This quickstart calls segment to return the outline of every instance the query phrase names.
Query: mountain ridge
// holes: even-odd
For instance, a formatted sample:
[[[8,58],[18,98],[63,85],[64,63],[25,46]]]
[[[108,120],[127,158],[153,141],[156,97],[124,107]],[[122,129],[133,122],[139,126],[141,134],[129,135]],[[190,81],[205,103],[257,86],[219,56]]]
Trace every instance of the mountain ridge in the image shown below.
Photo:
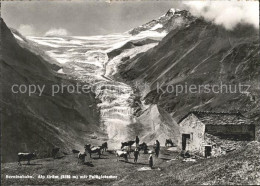
[[[119,66],[119,73],[115,76],[119,76],[133,85],[138,84],[137,89],[137,94],[140,94],[144,107],[151,104],[156,104],[166,110],[177,121],[192,109],[199,109],[203,111],[219,111],[223,112],[232,111],[243,111],[244,114],[256,122],[260,120],[260,115],[256,112],[259,108],[259,85],[258,87],[259,67],[259,35],[258,31],[250,25],[244,24],[238,24],[234,30],[228,30],[211,22],[206,21],[202,18],[196,18],[188,25],[183,25],[172,30],[160,41],[158,45],[145,52],[123,62]],[[176,96],[176,90],[171,93],[158,92],[157,85],[161,85],[164,90],[168,86],[175,85],[190,85],[194,84],[198,86],[202,84],[219,84],[220,82],[233,85],[240,83],[250,85],[250,94],[241,93],[231,94],[204,94],[200,93],[196,94],[186,93]],[[140,113],[140,108],[135,109]]]
[[[75,94],[71,94],[67,92],[56,94],[54,98],[52,95],[51,85],[56,84],[75,84],[75,81],[71,80],[67,77],[58,75],[55,71],[60,67],[47,62],[41,54],[41,52],[37,53],[38,49],[32,50],[33,45],[25,42],[22,44],[18,42],[2,19],[1,20],[1,51],[1,62],[2,70],[1,87],[2,85],[1,94],[2,138],[1,142],[3,162],[12,161],[17,161],[17,152],[32,152],[37,150],[39,158],[51,156],[52,148],[57,147],[61,148],[61,152],[68,153],[73,148],[79,148],[92,132],[101,132],[99,128],[99,112],[96,106],[97,102],[93,93],[83,95]],[[30,96],[22,93],[16,94],[11,91],[11,88],[14,84],[27,86],[32,85],[46,86],[41,97],[37,93]],[[93,105],[93,109],[88,107],[89,103]]]

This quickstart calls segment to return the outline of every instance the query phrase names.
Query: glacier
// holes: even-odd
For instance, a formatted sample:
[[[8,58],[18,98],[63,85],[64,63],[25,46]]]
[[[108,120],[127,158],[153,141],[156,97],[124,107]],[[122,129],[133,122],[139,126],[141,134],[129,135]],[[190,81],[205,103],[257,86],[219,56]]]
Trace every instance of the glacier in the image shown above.
[[[128,125],[135,122],[135,118],[133,115],[133,108],[131,108],[131,104],[133,101],[133,92],[132,87],[122,82],[116,80],[112,77],[117,71],[117,67],[120,63],[121,59],[126,56],[133,57],[138,53],[147,51],[149,49],[155,46],[157,43],[148,44],[143,46],[136,47],[125,51],[111,60],[108,59],[107,53],[122,46],[128,42],[134,40],[149,38],[155,38],[160,39],[166,35],[166,33],[157,33],[159,32],[149,30],[134,36],[127,33],[95,36],[62,36],[26,37],[31,41],[38,44],[47,54],[60,63],[61,69],[56,72],[62,75],[72,75],[76,80],[90,84],[98,99],[102,101],[97,105],[100,109],[101,121],[101,125],[107,134],[111,146],[117,147],[120,142],[128,140],[131,138],[128,134]]]

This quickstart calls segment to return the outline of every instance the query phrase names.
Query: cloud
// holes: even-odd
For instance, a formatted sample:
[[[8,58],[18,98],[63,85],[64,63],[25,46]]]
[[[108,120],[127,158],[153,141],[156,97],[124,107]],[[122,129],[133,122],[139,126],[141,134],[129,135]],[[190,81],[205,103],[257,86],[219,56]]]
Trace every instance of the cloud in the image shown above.
[[[231,1],[194,1],[184,2],[184,5],[186,5],[191,13],[196,16],[201,16],[205,18],[207,20],[212,21],[216,24],[224,26],[227,29],[232,30],[237,24],[241,23],[245,23],[253,25],[255,28],[259,28],[259,2],[257,1],[240,1],[235,0]]]
[[[22,35],[29,36],[35,35],[35,30],[33,26],[32,25],[22,24],[21,24],[18,29],[18,30]]]
[[[60,28],[53,28],[49,30],[45,33],[45,36],[65,36],[69,35],[69,33],[66,29]]]

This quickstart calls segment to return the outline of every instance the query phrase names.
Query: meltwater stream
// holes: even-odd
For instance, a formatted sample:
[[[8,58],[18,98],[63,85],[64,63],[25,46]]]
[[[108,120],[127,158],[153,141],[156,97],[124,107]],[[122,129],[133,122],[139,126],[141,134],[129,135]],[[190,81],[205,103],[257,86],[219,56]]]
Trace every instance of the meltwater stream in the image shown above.
[[[116,58],[109,64],[107,64],[108,60],[107,52],[121,46],[128,41],[135,39],[140,39],[127,34],[115,34],[113,35],[100,36],[78,37],[29,37],[30,40],[37,43],[43,49],[52,57],[58,61],[64,67],[57,73],[61,73],[73,75],[77,80],[90,83],[97,97],[102,102],[98,105],[100,108],[102,125],[107,133],[110,142],[117,142],[127,140],[129,140],[128,131],[128,125],[134,122],[133,111],[130,105],[132,101],[131,94],[133,94],[132,88],[126,84],[111,79],[111,77],[116,71],[116,66],[121,60]],[[141,47],[138,49],[131,50],[121,55],[135,55],[137,51],[144,51],[154,46],[156,44],[151,44],[146,47]]]

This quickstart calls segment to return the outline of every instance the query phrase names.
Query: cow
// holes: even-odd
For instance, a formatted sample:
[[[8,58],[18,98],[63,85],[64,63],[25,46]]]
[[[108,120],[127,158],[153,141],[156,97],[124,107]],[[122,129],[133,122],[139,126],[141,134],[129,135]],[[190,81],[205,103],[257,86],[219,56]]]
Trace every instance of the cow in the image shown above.
[[[27,160],[28,161],[27,163],[29,166],[30,162],[31,159],[36,157],[36,155],[37,157],[36,152],[32,153],[20,153],[22,152],[18,153],[18,165],[21,165],[21,160]]]
[[[128,141],[126,142],[121,142],[121,149],[122,149],[126,146],[128,146],[130,149],[131,151],[131,146],[136,142],[134,141]]]
[[[72,152],[73,154],[77,154],[81,152],[78,150],[73,149]]]
[[[85,153],[79,152],[78,155],[78,164],[83,161],[84,163],[85,161],[85,157],[88,155],[84,152]]]
[[[148,152],[148,147],[146,143],[144,141],[143,143],[139,145],[139,149],[144,151],[144,154],[147,154]]]
[[[61,148],[56,147],[52,149],[52,157],[55,159],[60,149]]]
[[[102,151],[102,155],[104,151],[105,152],[106,152],[108,148],[108,143],[106,142],[104,143],[100,146]]]
[[[91,155],[93,153],[97,153],[99,156],[100,159],[101,153],[101,147],[97,146],[99,147],[93,146],[90,145],[92,144],[88,144],[86,145],[85,146],[85,152],[90,154],[90,158],[92,158]]]
[[[127,153],[130,159],[130,157],[131,153],[135,151],[131,149],[127,146],[124,147],[120,150],[127,152]]]
[[[120,150],[119,150],[115,151],[115,152],[117,159],[118,162],[119,157],[122,157],[126,160],[124,161],[128,161],[128,152],[126,151]]]
[[[172,148],[174,145],[171,139],[166,139],[165,146],[166,148],[168,145],[169,143]]]

